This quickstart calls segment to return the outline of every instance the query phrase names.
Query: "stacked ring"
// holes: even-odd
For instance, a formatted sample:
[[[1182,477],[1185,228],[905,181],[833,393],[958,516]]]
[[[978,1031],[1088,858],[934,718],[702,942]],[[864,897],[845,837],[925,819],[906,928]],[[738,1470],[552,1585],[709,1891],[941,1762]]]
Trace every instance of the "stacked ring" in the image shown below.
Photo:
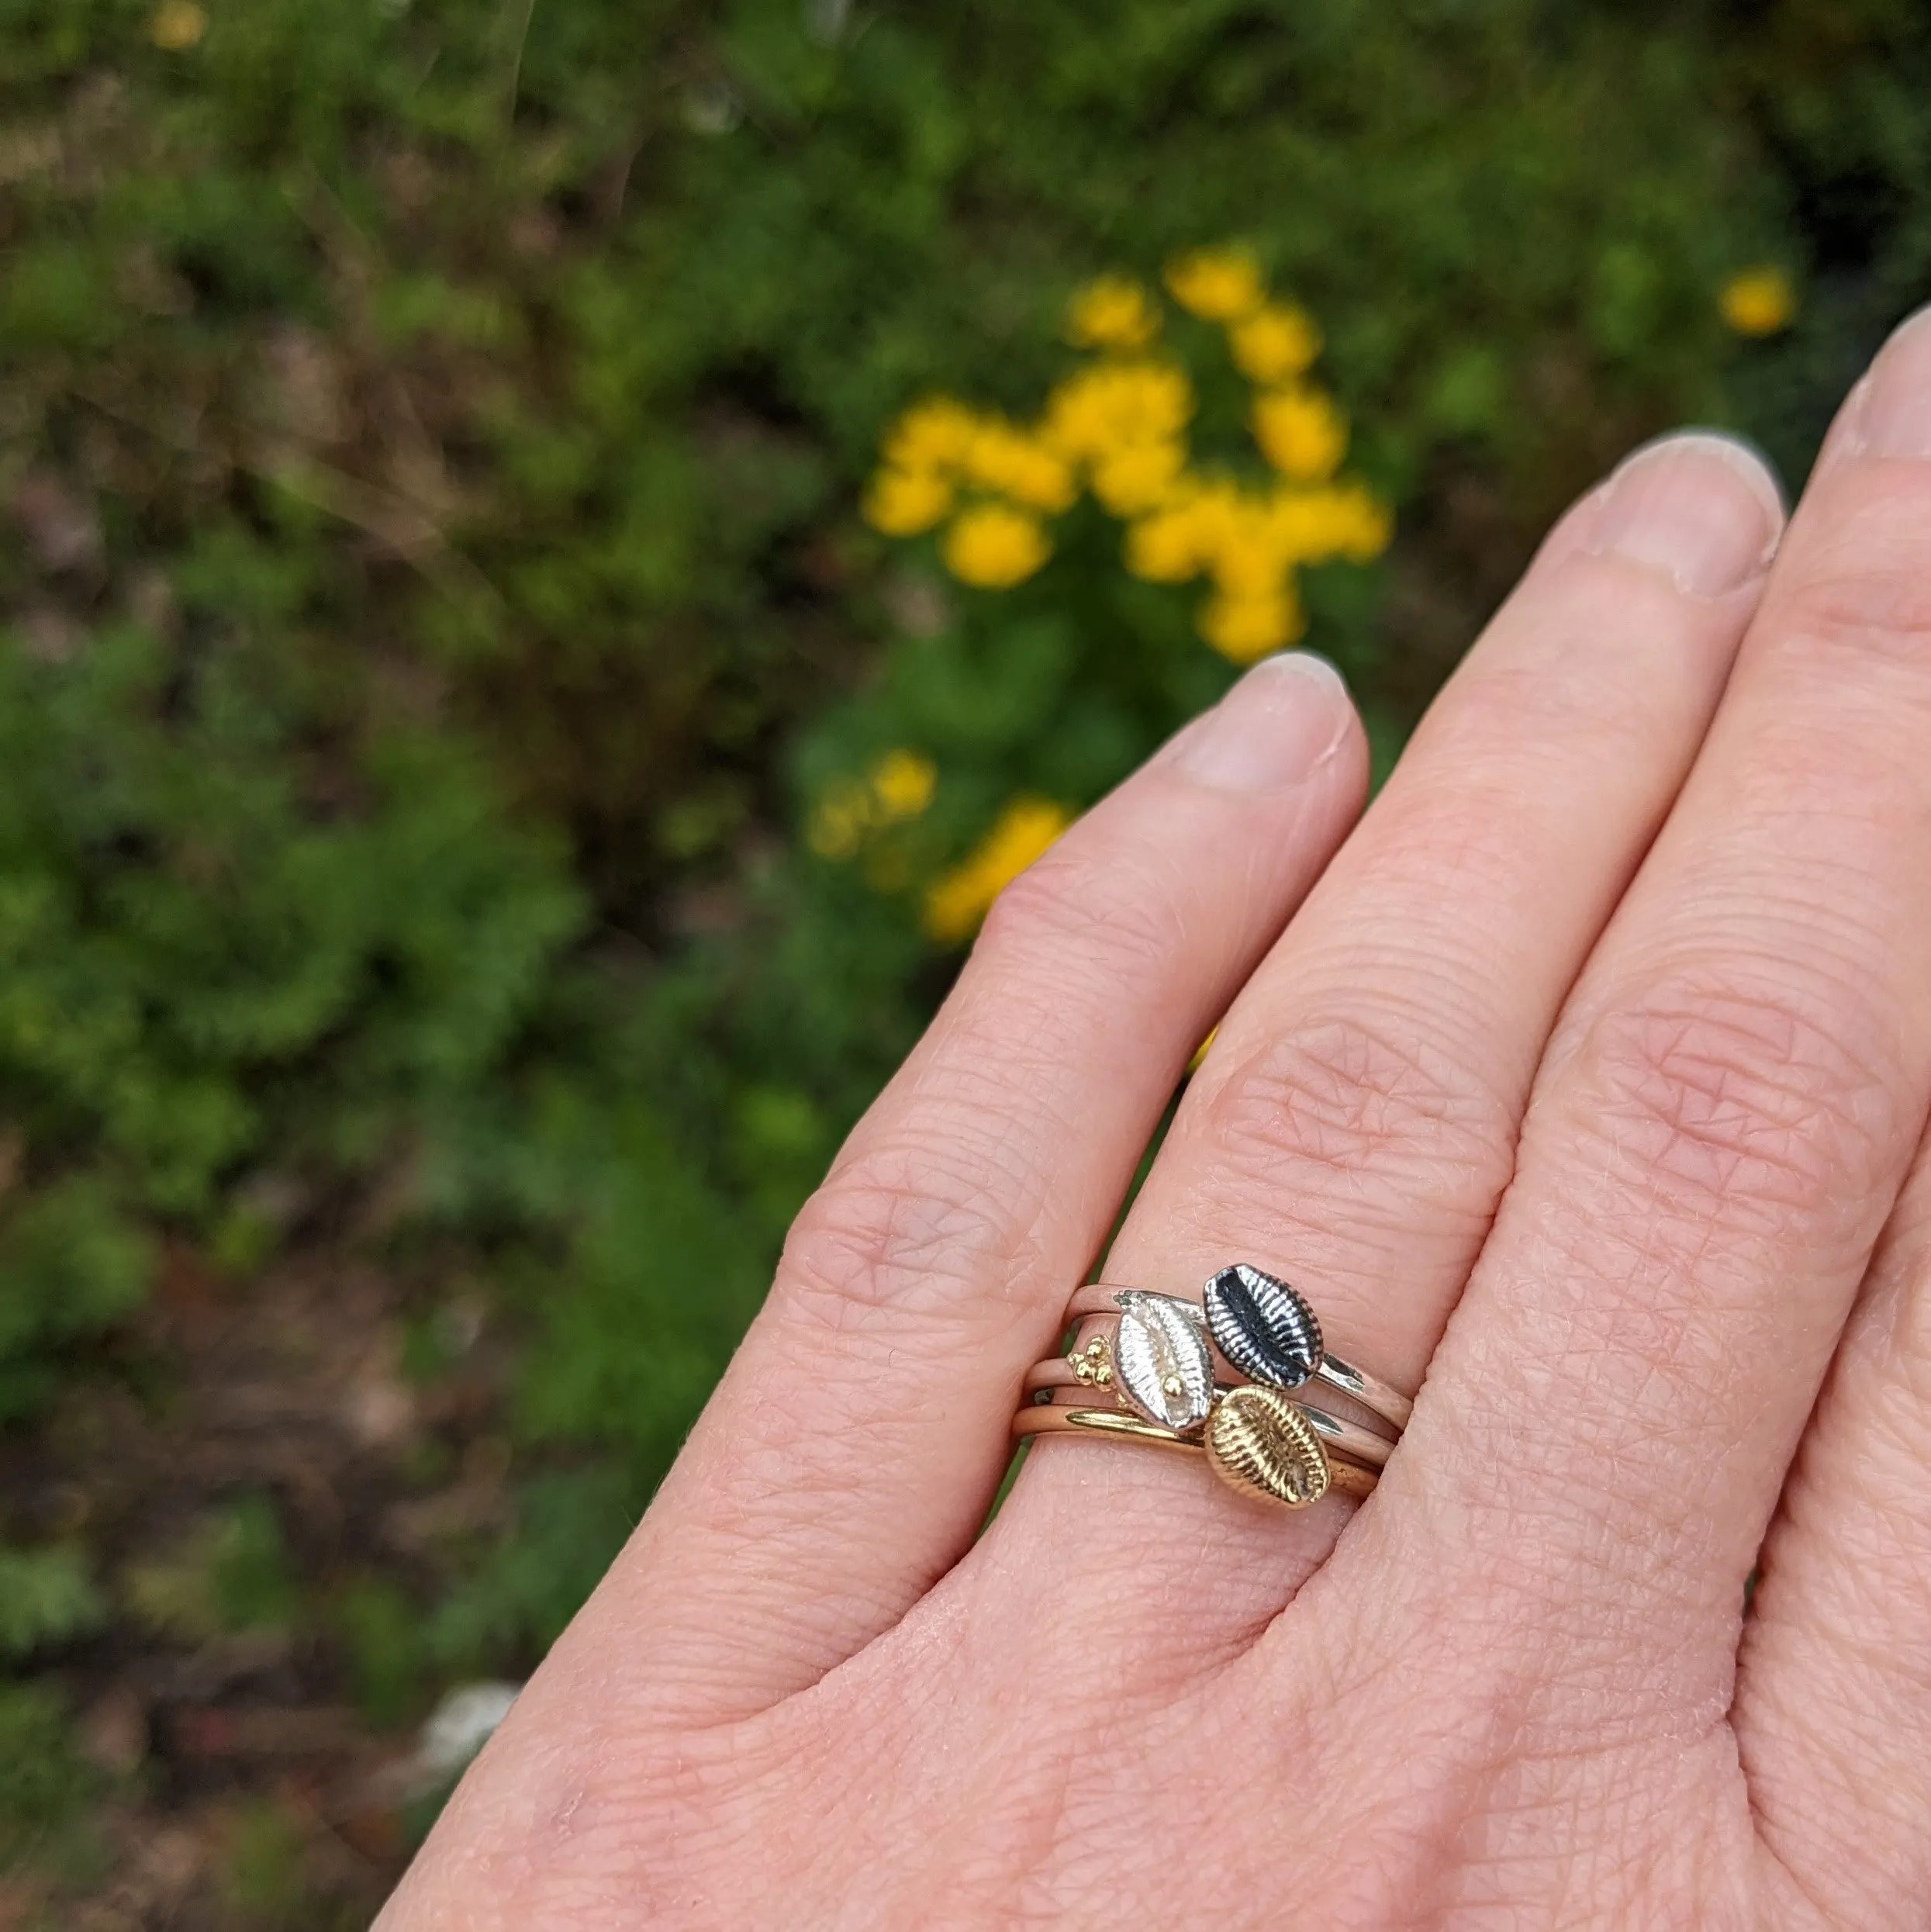
[[[1312,1308],[1287,1283],[1247,1263],[1222,1268],[1207,1282],[1202,1302],[1101,1283],[1079,1290],[1068,1308],[1069,1323],[1104,1313],[1117,1316],[1114,1329],[1076,1343],[1069,1354],[1037,1364],[1026,1377],[1027,1401],[1013,1420],[1014,1436],[1082,1433],[1204,1453],[1218,1475],[1240,1493],[1294,1508],[1306,1507],[1333,1488],[1361,1495],[1371,1491],[1411,1411],[1411,1398],[1326,1353]],[[1388,1428],[1389,1435],[1314,1407],[1287,1393],[1316,1378],[1342,1391]],[[1113,1406],[1062,1405],[1052,1400],[1056,1392],[1075,1389],[1112,1397]],[[1214,1353],[1247,1381],[1230,1383],[1216,1377]]]

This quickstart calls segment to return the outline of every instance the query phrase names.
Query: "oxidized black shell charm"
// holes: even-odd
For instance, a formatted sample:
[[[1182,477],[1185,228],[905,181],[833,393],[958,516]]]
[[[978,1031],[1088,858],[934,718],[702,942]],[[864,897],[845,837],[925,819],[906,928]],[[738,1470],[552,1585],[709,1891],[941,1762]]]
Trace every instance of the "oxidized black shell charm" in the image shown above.
[[[1204,1299],[1207,1324],[1214,1340],[1228,1363],[1252,1381],[1282,1388],[1298,1388],[1312,1375],[1321,1361],[1324,1346],[1318,1324],[1306,1301],[1287,1283],[1246,1263],[1225,1267],[1207,1282]]]

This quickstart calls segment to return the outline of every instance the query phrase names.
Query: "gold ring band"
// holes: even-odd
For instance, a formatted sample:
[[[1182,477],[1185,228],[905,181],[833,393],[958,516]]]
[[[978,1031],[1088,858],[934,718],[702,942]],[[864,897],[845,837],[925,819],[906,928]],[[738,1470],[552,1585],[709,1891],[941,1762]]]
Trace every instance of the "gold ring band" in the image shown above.
[[[1372,1492],[1379,1479],[1376,1471],[1325,1453],[1315,1437],[1315,1457],[1266,1457],[1264,1474],[1235,1481],[1223,1461],[1214,1459],[1211,1441],[1182,1437],[1126,1412],[1033,1403],[1021,1409],[1013,1419],[1013,1436],[1024,1438],[1062,1433],[1132,1441],[1210,1457],[1219,1474],[1245,1494],[1290,1508],[1305,1508],[1332,1490],[1363,1498]],[[1249,1389],[1256,1396],[1270,1392]]]
[[[1297,1398],[1296,1404],[1320,1435],[1330,1455],[1339,1454],[1377,1471],[1384,1466],[1395,1444],[1390,1438]],[[1028,1374],[1024,1385],[1028,1395],[1073,1388],[1090,1391],[1095,1387],[1090,1365],[1096,1358],[1086,1354],[1083,1360],[1059,1356],[1038,1364]],[[1224,1396],[1233,1384],[1216,1384],[1217,1391]]]

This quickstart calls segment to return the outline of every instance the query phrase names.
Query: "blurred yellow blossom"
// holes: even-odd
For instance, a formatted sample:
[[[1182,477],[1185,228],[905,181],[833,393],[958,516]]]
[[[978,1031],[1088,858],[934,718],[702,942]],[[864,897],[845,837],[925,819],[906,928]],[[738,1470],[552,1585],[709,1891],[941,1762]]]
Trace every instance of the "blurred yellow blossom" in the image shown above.
[[[937,767],[928,756],[903,747],[884,752],[872,767],[867,782],[845,779],[827,788],[811,814],[807,830],[807,843],[819,856],[836,860],[848,859],[857,852],[870,833],[888,824],[920,816],[929,804],[937,786]]]
[[[1142,284],[1123,275],[1102,275],[1077,292],[1069,307],[1066,334],[1075,347],[1086,348],[1142,348],[1159,334],[1162,318]]]
[[[1795,291],[1789,276],[1782,268],[1768,264],[1739,272],[1725,282],[1719,301],[1724,321],[1737,333],[1750,337],[1762,337],[1780,332],[1793,320],[1796,308]]]
[[[1326,514],[1325,533],[1328,552],[1358,563],[1371,561],[1385,550],[1393,533],[1393,518],[1387,505],[1359,482],[1348,482],[1321,494]]]
[[[198,44],[205,36],[209,20],[204,9],[192,0],[164,0],[150,19],[150,36],[154,45],[167,51],[184,51]]]
[[[1209,565],[1216,585],[1225,595],[1241,600],[1272,593],[1284,580],[1291,562],[1269,504],[1263,499],[1243,498],[1228,512],[1214,534]]]
[[[1269,392],[1256,397],[1252,423],[1256,440],[1269,463],[1284,474],[1300,479],[1320,479],[1332,475],[1345,455],[1348,441],[1345,420],[1332,399],[1321,392],[1303,387]]]
[[[941,395],[928,398],[905,411],[886,436],[881,454],[886,465],[913,472],[955,468],[963,463],[980,425],[978,414],[954,398]]]
[[[914,817],[924,812],[934,794],[938,776],[936,766],[928,756],[901,747],[886,752],[875,764],[872,773],[872,794],[885,814],[893,820]]]
[[[1200,619],[1203,634],[1217,651],[1237,665],[1246,665],[1296,641],[1304,629],[1304,619],[1297,595],[1285,582],[1278,588],[1239,594],[1220,593],[1210,600]]]
[[[1211,553],[1211,542],[1197,498],[1188,496],[1171,502],[1129,525],[1125,553],[1127,566],[1132,574],[1151,582],[1184,582],[1198,574]]]
[[[1128,444],[1104,453],[1093,462],[1090,478],[1094,494],[1111,513],[1121,517],[1135,517],[1159,506],[1171,492],[1186,465],[1186,451],[1178,442],[1161,441]]]
[[[1176,301],[1195,315],[1211,321],[1237,322],[1262,309],[1266,292],[1257,264],[1249,252],[1236,247],[1198,250],[1174,259],[1166,268],[1166,285]]]
[[[934,882],[926,896],[924,922],[927,933],[939,942],[953,943],[967,938],[975,931],[1001,890],[1043,854],[1067,828],[1073,815],[1062,806],[1041,797],[1023,796],[1011,801],[979,846],[959,865]]]
[[[1076,372],[1056,386],[1048,399],[1042,434],[1053,446],[1075,461],[1100,459],[1121,448],[1176,439],[1190,418],[1194,407],[1193,386],[1185,371],[1176,364],[1155,359],[1098,364]]]
[[[1283,383],[1304,375],[1318,358],[1322,340],[1318,327],[1305,313],[1294,305],[1270,302],[1247,319],[1234,324],[1228,331],[1230,349],[1237,367],[1252,382],[1269,385]]]
[[[876,474],[868,491],[862,510],[867,521],[883,534],[897,537],[914,535],[932,528],[949,513],[954,500],[954,486],[947,477],[932,471],[886,468]]]
[[[1066,458],[1039,436],[1021,431],[1002,419],[987,419],[978,427],[968,448],[963,468],[969,481],[990,492],[1004,495],[1017,503],[1052,514],[1067,510],[1078,496],[1077,486]]]
[[[1037,517],[1000,503],[983,503],[966,510],[954,520],[944,540],[942,552],[947,567],[963,582],[983,588],[1008,588],[1034,575],[1049,558],[1052,547]]]
[[[818,801],[810,818],[807,836],[810,848],[820,857],[837,860],[848,859],[857,852],[870,825],[872,800],[865,786],[848,779],[828,789]]]

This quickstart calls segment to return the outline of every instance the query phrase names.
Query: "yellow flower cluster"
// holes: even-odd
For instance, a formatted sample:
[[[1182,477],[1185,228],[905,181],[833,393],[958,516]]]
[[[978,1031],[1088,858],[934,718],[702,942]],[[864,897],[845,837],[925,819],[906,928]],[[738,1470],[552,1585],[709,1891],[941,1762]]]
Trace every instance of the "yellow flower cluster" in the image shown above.
[[[818,802],[810,821],[807,838],[813,851],[829,859],[852,858],[869,835],[886,826],[920,816],[928,807],[936,787],[937,769],[929,757],[903,748],[887,752],[875,762],[865,780],[847,780],[831,788]]]
[[[924,922],[928,935],[944,943],[955,943],[972,934],[1003,887],[1034,862],[1055,842],[1071,821],[1072,814],[1062,805],[1040,797],[1023,796],[1011,801],[979,846],[965,860],[933,883],[926,895]]]
[[[916,406],[900,419],[886,440],[865,503],[866,519],[883,533],[895,536],[917,535],[954,517],[943,547],[948,566],[963,581],[986,588],[1007,588],[1034,574],[1051,553],[1041,518],[1065,511],[1076,499],[1079,489],[1069,461],[1044,438],[995,414],[975,412],[953,399],[939,396]]]
[[[1052,555],[1046,520],[1069,510],[1083,490],[1127,525],[1125,561],[1135,575],[1175,584],[1206,576],[1214,587],[1197,619],[1203,637],[1228,658],[1243,664],[1294,641],[1304,626],[1294,572],[1301,565],[1338,557],[1366,562],[1384,548],[1391,529],[1387,511],[1362,484],[1336,480],[1348,447],[1348,423],[1331,396],[1307,378],[1322,345],[1319,330],[1299,308],[1272,298],[1256,261],[1242,249],[1195,251],[1168,264],[1165,286],[1181,309],[1224,328],[1233,363],[1256,388],[1248,426],[1272,476],[1263,485],[1200,472],[1188,445],[1196,395],[1187,369],[1154,347],[1164,323],[1156,296],[1124,275],[1102,276],[1075,296],[1066,320],[1068,340],[1095,354],[1054,388],[1037,423],[1022,426],[942,396],[915,405],[888,434],[865,505],[869,521],[886,534],[910,537],[946,524],[940,552],[954,575],[980,588],[1006,589],[1035,574]]]

